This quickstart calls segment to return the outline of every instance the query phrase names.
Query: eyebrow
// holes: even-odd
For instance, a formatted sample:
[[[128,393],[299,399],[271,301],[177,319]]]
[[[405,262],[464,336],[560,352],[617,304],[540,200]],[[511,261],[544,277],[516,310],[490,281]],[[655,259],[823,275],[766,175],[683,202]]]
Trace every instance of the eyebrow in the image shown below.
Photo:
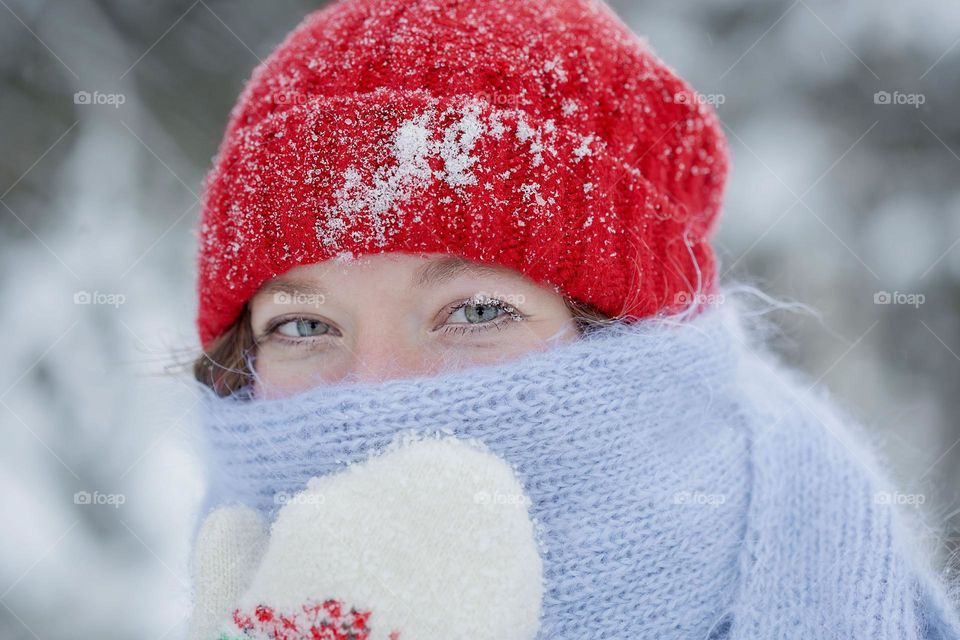
[[[322,287],[312,282],[306,281],[301,281],[292,280],[288,281],[270,281],[266,283],[258,290],[257,294],[283,293],[298,294],[313,294],[326,295],[326,290]]]
[[[457,256],[445,256],[431,261],[417,269],[412,278],[412,286],[416,288],[427,288],[441,284],[462,275],[503,275],[503,270],[493,265],[487,265],[473,262]],[[267,295],[275,293],[304,294],[312,294],[327,295],[327,289],[311,281],[291,280],[274,280],[266,283],[258,290],[257,295]]]
[[[456,256],[450,256],[434,260],[420,267],[415,274],[413,280],[413,286],[417,288],[424,288],[438,285],[462,275],[468,274],[481,276],[502,274],[502,270],[492,265],[486,265],[472,262]]]

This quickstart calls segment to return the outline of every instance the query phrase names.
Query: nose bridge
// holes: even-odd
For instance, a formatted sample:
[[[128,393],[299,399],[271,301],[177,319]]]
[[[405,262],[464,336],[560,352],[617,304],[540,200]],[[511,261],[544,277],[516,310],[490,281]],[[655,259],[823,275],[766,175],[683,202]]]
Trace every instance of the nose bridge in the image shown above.
[[[410,335],[396,327],[376,326],[360,333],[354,345],[348,375],[359,380],[376,381],[410,376],[429,371],[432,366],[421,345]]]

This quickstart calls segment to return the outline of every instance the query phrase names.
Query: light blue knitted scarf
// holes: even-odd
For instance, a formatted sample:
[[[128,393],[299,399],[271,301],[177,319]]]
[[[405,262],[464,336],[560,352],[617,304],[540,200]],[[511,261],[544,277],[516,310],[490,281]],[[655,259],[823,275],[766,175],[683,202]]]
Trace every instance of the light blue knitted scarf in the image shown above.
[[[541,528],[545,583],[541,639],[602,639],[960,638],[960,626],[943,586],[912,549],[909,533],[884,496],[887,489],[866,448],[858,445],[832,406],[755,344],[735,303],[727,302],[686,321],[652,320],[604,327],[573,343],[504,363],[424,378],[326,386],[280,401],[207,397],[204,420],[212,484],[207,506],[243,502],[271,515],[276,494],[298,492],[312,476],[332,473],[388,446],[398,434],[444,432],[481,441],[514,466],[531,499],[531,511]]]

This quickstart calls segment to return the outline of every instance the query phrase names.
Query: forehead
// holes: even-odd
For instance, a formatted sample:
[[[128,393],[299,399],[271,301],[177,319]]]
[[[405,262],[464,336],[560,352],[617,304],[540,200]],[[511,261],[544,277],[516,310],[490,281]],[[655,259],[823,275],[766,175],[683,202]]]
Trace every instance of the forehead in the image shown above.
[[[257,293],[263,293],[296,291],[300,292],[321,291],[325,284],[333,285],[342,280],[356,281],[356,278],[375,278],[379,281],[384,278],[414,288],[428,288],[462,276],[486,277],[495,276],[522,278],[520,274],[506,267],[476,263],[453,255],[443,254],[424,254],[383,253],[359,258],[335,259],[309,265],[298,266],[264,284]]]

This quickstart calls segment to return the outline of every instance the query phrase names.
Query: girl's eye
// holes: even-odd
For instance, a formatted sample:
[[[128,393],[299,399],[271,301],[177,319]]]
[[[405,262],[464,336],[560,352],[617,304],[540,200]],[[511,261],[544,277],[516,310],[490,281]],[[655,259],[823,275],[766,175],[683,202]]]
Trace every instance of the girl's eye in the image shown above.
[[[329,324],[316,319],[302,318],[297,318],[278,325],[273,331],[283,336],[293,338],[300,338],[313,337],[327,334],[331,332],[332,328]]]
[[[453,312],[448,320],[451,322],[478,324],[490,321],[507,312],[503,307],[493,304],[486,304],[465,304]]]
[[[473,331],[478,331],[490,328],[501,327],[504,323],[522,320],[526,317],[511,305],[501,300],[484,296],[478,295],[450,306],[447,317],[440,327],[446,331],[455,331],[462,334]]]

